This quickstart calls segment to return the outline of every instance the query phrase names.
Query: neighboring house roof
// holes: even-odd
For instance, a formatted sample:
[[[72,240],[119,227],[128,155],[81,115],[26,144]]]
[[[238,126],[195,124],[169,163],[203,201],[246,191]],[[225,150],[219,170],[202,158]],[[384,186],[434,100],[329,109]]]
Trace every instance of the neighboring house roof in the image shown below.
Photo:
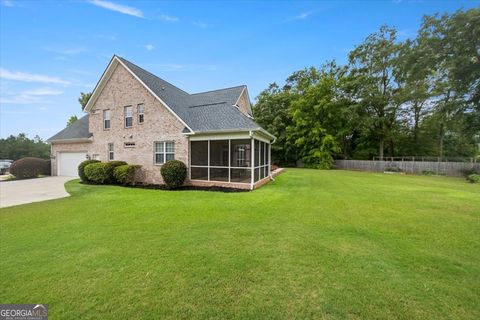
[[[87,139],[91,137],[91,133],[89,131],[89,119],[87,114],[72,124],[56,134],[46,141],[50,142],[65,140],[80,140]]]
[[[253,119],[250,114],[245,114],[239,110],[236,104],[246,87],[245,85],[205,92],[190,94],[121,57],[114,56],[95,88],[91,98],[86,106],[85,111],[90,111],[107,80],[113,72],[115,66],[120,63],[152,93],[165,104],[168,109],[185,125],[184,133],[191,134],[226,131],[224,132],[259,130],[274,138],[274,137],[259,126]],[[86,124],[86,128],[76,128],[68,127],[49,139],[49,141],[90,137],[88,130],[88,116],[81,118]]]

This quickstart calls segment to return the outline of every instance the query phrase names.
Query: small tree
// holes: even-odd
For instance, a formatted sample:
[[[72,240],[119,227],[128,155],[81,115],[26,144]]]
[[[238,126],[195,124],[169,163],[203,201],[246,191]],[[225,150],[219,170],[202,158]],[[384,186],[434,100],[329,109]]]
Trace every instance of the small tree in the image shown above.
[[[82,108],[82,112],[84,110],[92,94],[91,92],[87,93],[81,92],[79,97],[78,100]]]
[[[78,120],[78,117],[75,115],[74,115],[70,117],[67,122],[67,127],[70,126]]]

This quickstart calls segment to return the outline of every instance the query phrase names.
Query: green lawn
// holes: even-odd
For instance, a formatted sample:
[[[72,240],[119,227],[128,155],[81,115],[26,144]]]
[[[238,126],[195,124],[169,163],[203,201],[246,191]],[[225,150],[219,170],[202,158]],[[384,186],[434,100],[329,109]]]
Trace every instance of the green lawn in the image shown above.
[[[104,186],[87,186],[74,181],[66,184],[72,197],[0,210],[0,303],[48,303],[51,319],[294,319],[480,319],[480,187],[456,178],[390,175],[357,172],[290,169],[274,182],[253,192],[231,193],[193,191],[166,191]]]

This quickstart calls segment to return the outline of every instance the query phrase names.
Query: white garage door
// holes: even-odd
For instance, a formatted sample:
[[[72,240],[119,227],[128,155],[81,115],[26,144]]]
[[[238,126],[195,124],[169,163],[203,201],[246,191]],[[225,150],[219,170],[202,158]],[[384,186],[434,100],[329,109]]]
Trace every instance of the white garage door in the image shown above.
[[[82,161],[86,160],[86,152],[63,152],[59,153],[58,164],[58,176],[78,176],[78,166]]]

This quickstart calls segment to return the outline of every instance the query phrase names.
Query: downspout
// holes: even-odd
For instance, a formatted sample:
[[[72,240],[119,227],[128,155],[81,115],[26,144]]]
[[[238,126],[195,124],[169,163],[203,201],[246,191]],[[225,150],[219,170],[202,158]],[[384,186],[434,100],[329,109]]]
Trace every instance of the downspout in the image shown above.
[[[254,188],[254,180],[255,168],[254,164],[255,158],[254,145],[254,141],[253,134],[254,136],[254,131],[250,130],[249,133],[249,134],[251,141],[251,179],[250,190],[253,190]]]

